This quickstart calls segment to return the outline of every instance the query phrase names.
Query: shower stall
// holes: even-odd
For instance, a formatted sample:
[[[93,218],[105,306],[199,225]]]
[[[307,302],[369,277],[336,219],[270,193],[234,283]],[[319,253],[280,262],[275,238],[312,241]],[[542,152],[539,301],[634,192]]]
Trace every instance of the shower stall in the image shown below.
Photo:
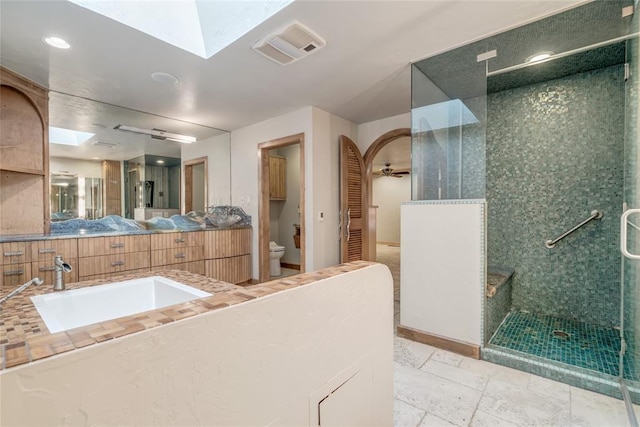
[[[640,81],[637,11],[631,1],[595,1],[412,64],[412,200],[480,200],[486,202],[485,249],[486,281],[483,285],[482,358],[588,389],[640,402],[640,256],[640,180],[638,172],[638,88]]]

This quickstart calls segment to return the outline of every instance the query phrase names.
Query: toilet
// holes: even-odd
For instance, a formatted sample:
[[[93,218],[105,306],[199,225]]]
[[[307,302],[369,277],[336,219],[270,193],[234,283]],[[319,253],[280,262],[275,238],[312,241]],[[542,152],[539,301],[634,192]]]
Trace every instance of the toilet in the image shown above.
[[[270,276],[281,276],[282,274],[281,269],[280,260],[283,256],[285,251],[285,247],[277,245],[277,243],[271,240],[270,245]]]

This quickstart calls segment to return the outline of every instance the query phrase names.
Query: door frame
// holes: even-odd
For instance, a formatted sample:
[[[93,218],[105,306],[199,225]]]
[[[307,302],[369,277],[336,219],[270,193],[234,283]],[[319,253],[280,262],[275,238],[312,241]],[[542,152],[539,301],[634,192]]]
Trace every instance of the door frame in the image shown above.
[[[193,201],[192,197],[193,191],[192,185],[193,181],[193,167],[200,164],[204,164],[204,204],[205,210],[208,205],[208,156],[204,156],[198,158],[187,160],[183,162],[184,178],[184,199],[182,202],[182,215],[184,215],[188,212],[192,211]]]
[[[258,144],[258,189],[259,195],[258,218],[259,229],[258,236],[259,271],[258,276],[260,282],[265,282],[270,280],[269,255],[270,227],[269,186],[269,151],[273,149],[299,144],[300,146],[300,199],[299,203],[300,209],[300,271],[302,274],[305,270],[306,259],[305,252],[306,243],[305,214],[305,166],[304,133],[292,135],[268,141]]]

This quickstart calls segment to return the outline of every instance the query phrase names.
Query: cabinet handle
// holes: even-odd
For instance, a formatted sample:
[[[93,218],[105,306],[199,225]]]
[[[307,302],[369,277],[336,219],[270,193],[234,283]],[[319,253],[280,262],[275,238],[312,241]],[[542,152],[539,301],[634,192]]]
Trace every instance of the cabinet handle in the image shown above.
[[[4,272],[4,275],[7,276],[13,276],[20,275],[24,274],[24,269],[19,269],[21,270],[13,270]]]
[[[184,258],[187,256],[183,253],[179,253],[175,255],[175,258]]]
[[[175,239],[175,243],[184,243],[185,241],[185,239],[183,238],[177,238],[179,239]]]
[[[45,272],[46,271],[55,271],[55,266],[49,266],[45,267],[41,267],[40,266],[39,271]]]
[[[38,250],[38,253],[42,254],[51,253],[55,253],[56,251],[56,249],[54,248],[43,248]]]
[[[123,261],[114,261],[116,262],[112,262],[111,265],[112,267],[121,266],[125,264],[125,262]]]
[[[20,256],[24,255],[24,252],[22,251],[7,251],[9,252],[4,252],[4,256],[6,257],[15,256]]]
[[[112,245],[111,243],[111,248],[122,248],[124,247],[124,243],[113,243]]]

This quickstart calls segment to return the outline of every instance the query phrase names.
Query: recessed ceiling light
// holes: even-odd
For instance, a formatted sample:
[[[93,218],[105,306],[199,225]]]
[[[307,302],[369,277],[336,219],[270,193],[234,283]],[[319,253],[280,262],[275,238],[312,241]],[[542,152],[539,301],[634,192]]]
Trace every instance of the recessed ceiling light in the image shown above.
[[[151,78],[155,81],[161,84],[169,86],[174,86],[178,84],[180,80],[176,77],[168,73],[162,72],[155,72],[151,74]]]
[[[157,160],[157,163],[160,164],[164,164],[165,163],[164,160]]]
[[[92,159],[98,160],[101,158],[97,157],[92,157]]]
[[[525,60],[525,62],[530,63],[539,62],[549,58],[553,55],[553,52],[549,51],[545,51],[547,52],[540,52],[533,55],[529,57]]]
[[[72,46],[71,45],[63,39],[58,37],[44,37],[44,42],[53,47],[55,47],[61,49],[68,49]]]

